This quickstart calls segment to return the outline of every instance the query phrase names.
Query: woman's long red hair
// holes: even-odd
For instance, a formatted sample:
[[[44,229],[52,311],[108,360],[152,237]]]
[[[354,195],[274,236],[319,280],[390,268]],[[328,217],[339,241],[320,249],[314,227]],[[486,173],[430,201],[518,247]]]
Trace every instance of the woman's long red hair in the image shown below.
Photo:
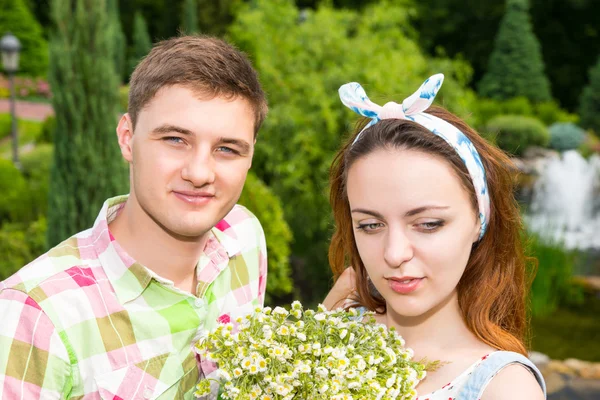
[[[461,119],[442,108],[433,106],[426,112],[447,121],[463,132],[471,141],[479,153],[485,169],[491,203],[491,214],[485,235],[473,248],[466,268],[457,288],[459,304],[468,328],[483,342],[497,349],[517,352],[526,355],[525,339],[527,332],[526,305],[527,291],[529,281],[526,269],[527,263],[520,237],[522,226],[519,208],[514,196],[515,175],[510,159],[500,150],[483,139]],[[359,158],[381,148],[393,148],[412,149],[438,155],[450,163],[466,189],[471,195],[474,211],[477,207],[474,189],[466,168],[459,156],[445,141],[418,124],[404,120],[383,120],[364,131],[359,140],[352,145],[358,131],[352,136],[335,157],[330,174],[330,199],[336,228],[329,248],[329,261],[336,279],[349,264],[356,270],[357,301],[372,311],[385,312],[385,301],[373,291],[367,278],[367,274],[355,244],[350,210],[345,187],[348,168]]]

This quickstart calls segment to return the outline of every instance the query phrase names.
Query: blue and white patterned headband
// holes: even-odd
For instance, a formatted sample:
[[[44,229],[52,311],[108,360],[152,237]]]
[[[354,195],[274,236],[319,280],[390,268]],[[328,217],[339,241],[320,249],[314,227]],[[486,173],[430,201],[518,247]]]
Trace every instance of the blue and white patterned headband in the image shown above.
[[[353,144],[358,140],[366,129],[383,119],[405,119],[418,123],[443,139],[454,148],[465,164],[472,180],[477,197],[481,227],[479,239],[483,237],[489,221],[490,209],[490,201],[486,179],[486,174],[480,156],[470,140],[459,130],[451,124],[441,119],[423,112],[431,106],[437,93],[441,86],[444,78],[444,74],[436,74],[425,81],[417,91],[400,104],[389,102],[382,107],[370,101],[361,85],[355,82],[347,83],[340,87],[339,94],[343,104],[355,112],[372,120],[357,136]]]

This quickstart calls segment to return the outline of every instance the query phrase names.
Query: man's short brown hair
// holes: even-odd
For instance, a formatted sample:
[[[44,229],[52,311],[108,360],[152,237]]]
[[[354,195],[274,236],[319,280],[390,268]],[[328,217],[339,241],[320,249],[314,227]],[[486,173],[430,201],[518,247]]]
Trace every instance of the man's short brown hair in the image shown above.
[[[218,38],[196,35],[172,38],[157,43],[150,52],[136,67],[130,80],[128,111],[134,128],[140,112],[163,86],[181,85],[190,88],[204,98],[212,99],[216,97],[235,98],[242,98],[248,101],[252,107],[255,115],[255,137],[267,113],[267,102],[256,72],[247,57],[233,46]]]

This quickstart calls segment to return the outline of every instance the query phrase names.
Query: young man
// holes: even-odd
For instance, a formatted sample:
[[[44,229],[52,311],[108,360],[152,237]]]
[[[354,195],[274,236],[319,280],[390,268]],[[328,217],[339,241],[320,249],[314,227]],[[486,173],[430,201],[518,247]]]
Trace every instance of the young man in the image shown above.
[[[181,37],[158,43],[138,66],[131,78],[128,113],[121,118],[116,131],[123,158],[130,164],[130,195],[107,199],[93,227],[66,240],[0,284],[0,399],[191,399],[201,373],[192,347],[200,335],[217,324],[250,312],[264,301],[267,266],[264,234],[257,219],[237,203],[252,159],[256,134],[267,112],[266,100],[253,67],[242,54],[221,40],[202,37]]]

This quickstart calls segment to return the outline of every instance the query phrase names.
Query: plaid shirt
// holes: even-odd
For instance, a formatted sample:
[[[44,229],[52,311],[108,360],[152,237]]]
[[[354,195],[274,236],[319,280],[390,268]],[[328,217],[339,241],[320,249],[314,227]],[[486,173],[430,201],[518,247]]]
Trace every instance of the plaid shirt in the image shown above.
[[[111,235],[107,227],[125,203],[127,196],[121,196],[106,201],[93,227],[63,242],[0,284],[0,399],[191,399],[199,378],[208,372],[198,362],[193,346],[203,332],[214,327],[218,320],[226,321],[250,312],[264,301],[267,266],[264,234],[258,220],[243,207],[238,205],[210,231],[208,241],[197,267],[197,297],[180,290],[169,281],[160,277],[128,256]]]

